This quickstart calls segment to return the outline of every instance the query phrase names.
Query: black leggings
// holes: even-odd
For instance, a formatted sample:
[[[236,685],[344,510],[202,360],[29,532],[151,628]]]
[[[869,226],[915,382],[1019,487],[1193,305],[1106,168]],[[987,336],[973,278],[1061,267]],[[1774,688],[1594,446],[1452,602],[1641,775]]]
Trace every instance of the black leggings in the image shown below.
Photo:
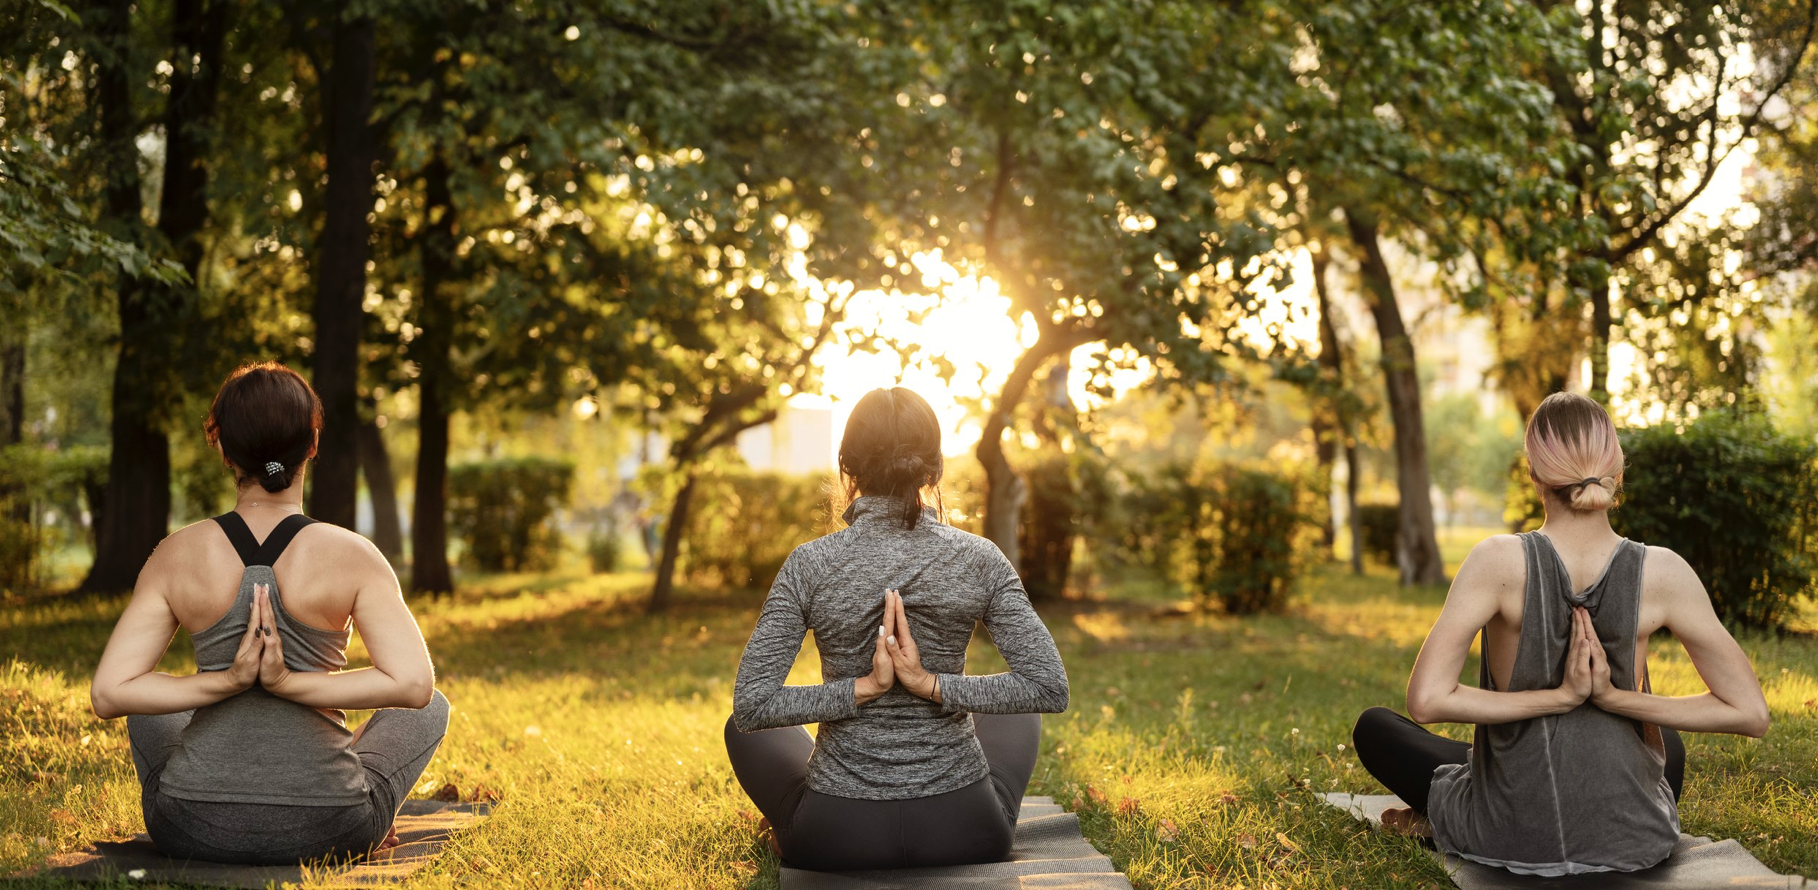
[[[1429,787],[1434,770],[1442,765],[1468,763],[1471,744],[1438,736],[1393,710],[1373,706],[1359,717],[1352,734],[1354,749],[1366,770],[1410,807],[1424,815],[1427,809]],[[1675,730],[1661,727],[1666,757],[1665,774],[1675,798],[1681,797],[1685,764],[1685,752],[1682,740]]]
[[[807,762],[815,744],[804,728],[799,726],[741,734],[729,719],[724,730],[726,746],[737,781],[771,824],[779,852],[789,867],[823,871],[918,867],[1001,861],[1008,857],[1023,794],[1031,778],[1039,747],[1040,715],[973,715],[975,730],[989,766],[989,775],[972,785],[934,796],[896,800],[864,800],[825,795],[807,788]]]

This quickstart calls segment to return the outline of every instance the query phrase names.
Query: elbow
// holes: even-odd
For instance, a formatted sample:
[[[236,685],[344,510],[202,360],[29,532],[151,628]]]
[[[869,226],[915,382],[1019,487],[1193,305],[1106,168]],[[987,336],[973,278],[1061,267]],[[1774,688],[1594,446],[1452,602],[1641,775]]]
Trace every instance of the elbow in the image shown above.
[[[1064,712],[1070,707],[1070,687],[1064,675],[1058,684],[1049,687],[1044,698],[1042,712],[1047,713],[1059,713]]]
[[[1431,695],[1416,693],[1410,690],[1405,703],[1409,719],[1423,725],[1441,722],[1441,718],[1437,711],[1437,703]]]
[[[1771,721],[1771,717],[1765,701],[1759,701],[1746,712],[1744,723],[1740,730],[1741,734],[1749,737],[1758,739],[1764,737],[1769,728]]]
[[[91,685],[90,694],[91,707],[96,716],[105,720],[125,716],[124,712],[112,698],[108,691],[97,685]]]
[[[428,707],[435,698],[435,687],[432,677],[422,677],[409,680],[402,684],[401,696],[403,700],[400,706],[418,710]]]

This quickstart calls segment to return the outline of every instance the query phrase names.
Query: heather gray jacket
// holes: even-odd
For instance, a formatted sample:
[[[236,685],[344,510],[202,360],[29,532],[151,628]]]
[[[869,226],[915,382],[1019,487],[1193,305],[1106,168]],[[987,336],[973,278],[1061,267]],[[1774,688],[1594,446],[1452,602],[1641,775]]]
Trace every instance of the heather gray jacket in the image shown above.
[[[819,722],[816,745],[808,765],[808,786],[817,792],[848,798],[888,800],[930,796],[962,788],[987,776],[987,765],[972,726],[971,713],[1061,712],[1068,705],[1068,682],[1053,639],[1032,608],[1015,570],[992,542],[942,524],[929,508],[913,530],[902,527],[902,501],[869,495],[854,502],[844,516],[850,527],[796,547],[778,574],[741,659],[734,691],[734,722],[742,732]],[[854,680],[870,671],[886,588],[898,590],[924,666],[938,675],[944,705],[918,698],[899,686],[861,708],[854,705]],[[976,622],[982,621],[1011,671],[987,676],[965,676],[965,653]],[[815,685],[783,685],[808,630],[813,630],[825,682]]]

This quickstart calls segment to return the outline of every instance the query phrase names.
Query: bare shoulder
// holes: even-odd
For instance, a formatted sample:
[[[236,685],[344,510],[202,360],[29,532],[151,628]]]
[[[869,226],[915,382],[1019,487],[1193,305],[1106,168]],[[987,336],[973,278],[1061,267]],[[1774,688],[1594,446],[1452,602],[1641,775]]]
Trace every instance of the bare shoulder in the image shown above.
[[[1463,578],[1468,575],[1478,581],[1500,578],[1519,583],[1525,574],[1525,554],[1520,536],[1512,534],[1496,534],[1475,544],[1459,568],[1458,577]]]
[[[326,522],[314,522],[299,532],[290,547],[302,551],[312,565],[334,566],[344,574],[382,573],[387,576],[391,575],[390,563],[370,540],[351,530]]]
[[[1707,598],[1702,583],[1695,571],[1681,555],[1667,547],[1647,545],[1643,574],[1643,590],[1650,597],[1658,596],[1674,599],[1689,597]]]
[[[170,534],[158,544],[149,558],[144,569],[145,574],[173,572],[198,563],[213,555],[217,546],[231,547],[215,522],[205,519],[186,526]]]

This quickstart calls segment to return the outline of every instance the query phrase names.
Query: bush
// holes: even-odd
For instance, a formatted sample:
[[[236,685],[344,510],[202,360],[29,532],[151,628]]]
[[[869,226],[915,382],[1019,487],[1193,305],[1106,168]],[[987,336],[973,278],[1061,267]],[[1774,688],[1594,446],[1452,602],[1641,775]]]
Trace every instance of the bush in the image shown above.
[[[1070,454],[1052,446],[1023,459],[1022,474],[1029,492],[1020,517],[1019,549],[1024,586],[1031,600],[1059,599],[1063,594],[1074,571],[1074,552],[1077,539],[1098,527],[1109,493],[1103,463],[1092,450],[1077,449]]]
[[[568,503],[573,480],[574,466],[565,461],[531,457],[483,461],[450,467],[448,481],[451,530],[465,542],[465,561],[484,571],[499,572],[540,570],[552,567],[561,550],[561,535],[551,522],[554,512]]]
[[[1299,472],[1275,472],[1216,462],[1205,466],[1169,466],[1150,479],[1140,481],[1136,501],[1154,508],[1144,519],[1142,509],[1127,514],[1122,549],[1137,563],[1163,560],[1171,577],[1202,602],[1217,602],[1230,614],[1245,614],[1279,610],[1314,551],[1318,529],[1312,520],[1317,488]]]
[[[39,587],[49,582],[49,554],[80,532],[80,517],[85,500],[92,515],[104,489],[108,456],[106,448],[76,447],[51,452],[35,445],[18,444],[0,450],[0,589]]]
[[[737,588],[767,588],[792,549],[832,529],[829,492],[826,477],[751,472],[740,467],[704,473],[697,481],[683,542],[682,568],[695,582]]]
[[[616,522],[608,521],[594,528],[587,540],[587,551],[592,569],[596,573],[609,573],[617,570],[622,557],[623,541]]]
[[[1627,462],[1621,506],[1610,515],[1617,532],[1638,541],[1670,548],[1686,559],[1707,586],[1718,614],[1727,621],[1751,627],[1780,628],[1792,614],[1796,599],[1814,594],[1814,572],[1818,564],[1818,445],[1779,432],[1763,417],[1715,412],[1706,414],[1681,431],[1666,425],[1624,431],[1621,436]]]
[[[1362,551],[1366,556],[1384,565],[1393,567],[1398,565],[1399,505],[1391,503],[1359,503],[1357,507]]]

